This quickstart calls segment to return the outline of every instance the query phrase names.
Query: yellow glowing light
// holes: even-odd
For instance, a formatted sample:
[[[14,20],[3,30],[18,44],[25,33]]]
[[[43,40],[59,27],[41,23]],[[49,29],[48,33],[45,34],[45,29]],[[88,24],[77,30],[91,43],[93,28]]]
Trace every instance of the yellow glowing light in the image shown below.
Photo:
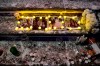
[[[31,29],[34,27],[30,26],[30,30]]]
[[[24,18],[24,16],[21,16],[21,18]]]
[[[69,26],[69,30],[72,30],[71,26],[70,28]]]
[[[49,21],[49,25],[51,22],[52,21]]]
[[[61,29],[65,28],[63,27],[65,26],[61,26]]]
[[[48,17],[45,18],[48,19]]]
[[[17,24],[20,24],[20,21],[18,21]]]
[[[35,16],[31,17],[34,18],[35,18]]]
[[[49,27],[49,30],[51,30],[51,27]]]
[[[21,26],[20,30],[24,30],[23,26],[22,28]]]
[[[63,17],[61,16],[57,17],[59,18]]]
[[[78,27],[78,29],[81,29],[81,27]]]
[[[65,21],[60,22],[63,24],[64,22]]]
[[[77,17],[77,16],[73,16],[72,19],[78,18]]]
[[[68,16],[64,16],[64,19],[68,18],[66,17]]]
[[[55,30],[58,28],[54,27],[54,31]]]
[[[15,30],[18,30],[20,28],[16,27]]]
[[[47,29],[49,28],[45,28],[45,31],[49,30]]]
[[[28,15],[26,18],[27,19],[29,19]]]
[[[38,29],[41,29],[41,27],[38,27]]]
[[[49,14],[48,18],[52,17],[50,16]]]
[[[26,30],[30,30],[27,26],[25,29]]]
[[[78,21],[78,25],[79,24],[82,22]]]
[[[42,17],[39,18],[42,19]]]

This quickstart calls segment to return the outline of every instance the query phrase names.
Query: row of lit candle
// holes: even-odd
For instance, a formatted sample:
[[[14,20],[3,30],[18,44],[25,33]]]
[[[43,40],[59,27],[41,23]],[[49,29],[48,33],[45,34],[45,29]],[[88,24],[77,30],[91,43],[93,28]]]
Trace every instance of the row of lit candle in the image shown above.
[[[78,17],[76,16],[71,17],[65,16],[58,16],[58,18],[62,18],[66,19],[67,17],[70,18],[74,19]],[[25,19],[33,18],[33,19],[37,17],[35,16],[30,17],[28,16],[20,16],[20,18],[27,18]],[[46,16],[45,19],[48,19],[52,16],[48,15],[50,16]],[[39,18],[41,19],[44,18],[40,16]]]
[[[17,24],[21,24],[20,20],[19,22],[18,20]],[[49,24],[51,24],[51,21],[48,21]],[[64,22],[65,21],[60,22],[63,24]]]
[[[16,27],[15,30],[17,31],[18,30],[22,30],[20,31],[26,30],[27,31],[32,30],[33,27],[31,26],[29,27],[25,27],[27,28],[22,27],[18,28],[20,27]]]
[[[22,28],[16,27],[15,29],[16,31],[19,30],[23,30],[21,31],[26,30],[32,30],[33,27],[31,26],[29,27],[25,27],[27,28],[21,27]],[[74,28],[68,27],[66,27],[70,30],[75,29],[81,29],[81,27]],[[53,29],[50,27],[46,28],[45,27],[45,31]],[[56,28],[58,27],[53,27],[54,30],[58,29]],[[64,29],[64,26],[61,26],[61,29]],[[43,28],[39,27],[37,28],[40,30]]]

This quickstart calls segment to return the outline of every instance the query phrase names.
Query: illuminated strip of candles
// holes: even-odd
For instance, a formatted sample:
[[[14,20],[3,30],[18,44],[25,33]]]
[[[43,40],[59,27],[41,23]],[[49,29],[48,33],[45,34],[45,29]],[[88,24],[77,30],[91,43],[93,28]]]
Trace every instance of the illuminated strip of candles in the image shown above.
[[[16,27],[15,30],[18,30],[20,28]]]
[[[73,28],[69,27],[65,27],[69,29],[69,30],[76,29],[81,29],[81,27]]]

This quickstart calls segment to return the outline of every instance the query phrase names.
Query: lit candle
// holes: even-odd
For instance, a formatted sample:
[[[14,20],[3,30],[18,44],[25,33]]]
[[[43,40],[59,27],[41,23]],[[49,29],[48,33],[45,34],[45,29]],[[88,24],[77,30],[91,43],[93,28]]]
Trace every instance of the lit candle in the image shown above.
[[[52,21],[49,21],[49,25],[51,22]]]
[[[64,16],[64,18],[65,20],[67,16]]]
[[[17,24],[20,24],[20,21],[18,21]]]
[[[50,16],[49,14],[48,18],[52,17]]]
[[[78,27],[78,29],[81,29],[81,27]]]
[[[45,18],[48,19],[48,17]]]
[[[15,30],[18,30],[20,28],[16,27]]]
[[[63,24],[64,22],[65,21],[60,22]]]
[[[26,19],[30,18],[28,17],[27,15]]]
[[[61,26],[61,29],[65,28],[63,27],[65,26]]]
[[[22,28],[21,26],[20,30],[24,30],[23,26]]]
[[[54,27],[54,31],[55,30],[58,28]]]
[[[49,30],[47,29],[49,28],[45,28],[45,31]]]
[[[51,27],[49,27],[49,30],[51,30]]]
[[[57,17],[60,18],[61,18],[61,16]]]
[[[41,27],[38,27],[38,29],[41,29]]]
[[[42,17],[39,18],[42,19]]]
[[[27,26],[25,29],[26,30],[30,30]]]
[[[21,18],[24,18],[24,16],[21,16]]]
[[[30,26],[30,30],[32,30],[32,28],[34,27]]]

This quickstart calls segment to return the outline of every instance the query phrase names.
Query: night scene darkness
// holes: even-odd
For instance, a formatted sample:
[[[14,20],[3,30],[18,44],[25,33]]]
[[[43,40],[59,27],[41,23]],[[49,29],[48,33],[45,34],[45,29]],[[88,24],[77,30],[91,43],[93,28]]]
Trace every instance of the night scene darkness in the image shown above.
[[[100,0],[0,0],[0,66],[100,66],[100,19]]]

